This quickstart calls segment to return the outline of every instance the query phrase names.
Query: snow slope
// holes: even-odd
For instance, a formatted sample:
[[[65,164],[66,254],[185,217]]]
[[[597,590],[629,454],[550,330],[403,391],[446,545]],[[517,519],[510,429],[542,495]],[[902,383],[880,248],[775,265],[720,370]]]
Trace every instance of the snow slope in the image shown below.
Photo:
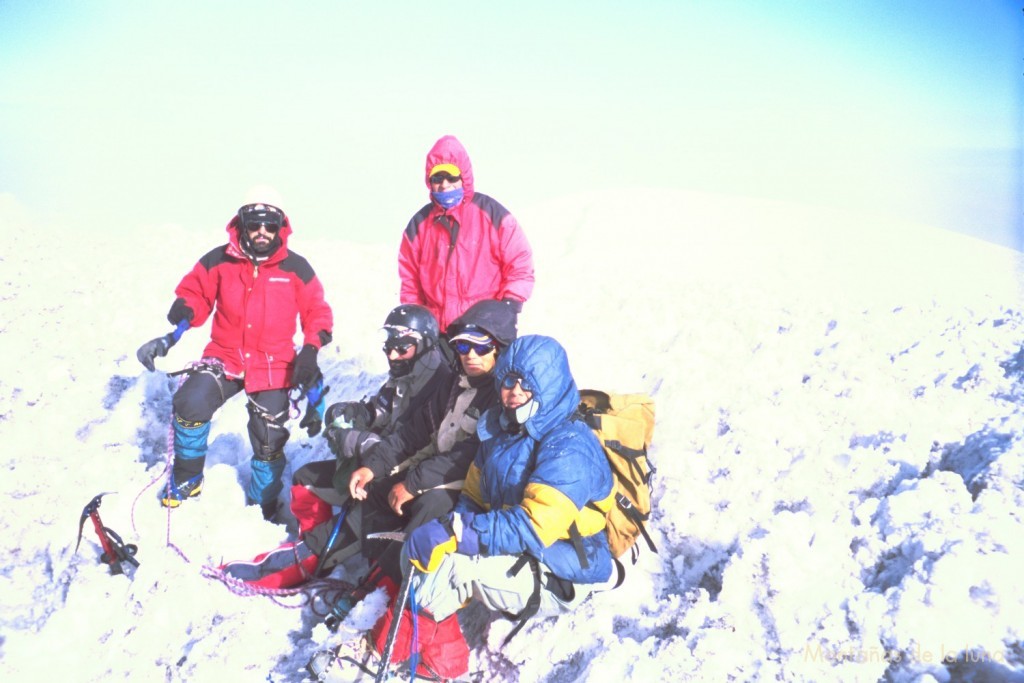
[[[1021,443],[1024,365],[1020,254],[954,234],[867,216],[834,215],[818,208],[643,188],[625,205],[598,195],[578,195],[516,211],[535,249],[537,290],[522,316],[521,331],[551,334],[566,344],[579,385],[654,394],[659,409],[652,457],[658,468],[655,532],[660,554],[644,553],[622,589],[597,596],[568,618],[534,622],[501,650],[510,623],[470,609],[464,614],[477,680],[534,681],[1024,681],[1024,592],[1017,577],[1024,562],[1024,448]],[[0,677],[4,680],[300,681],[309,655],[370,625],[382,606],[376,596],[355,612],[339,634],[330,634],[299,598],[240,597],[202,575],[204,566],[255,555],[290,537],[290,526],[269,524],[243,502],[249,455],[243,400],[229,402],[214,421],[204,495],[169,514],[155,502],[166,462],[170,398],[177,380],[144,370],[133,357],[138,344],[169,331],[164,316],[175,284],[199,256],[223,240],[220,226],[140,225],[130,238],[106,244],[84,226],[41,226],[9,195],[0,195],[0,223],[8,246],[0,255],[0,442],[1,490]],[[320,355],[333,401],[360,397],[385,375],[377,329],[398,295],[394,248],[305,240],[299,224],[291,245],[313,262],[336,313],[336,340]],[[89,524],[74,552],[81,507],[101,491],[103,522],[140,548],[134,578],[110,577]],[[291,468],[330,455],[322,438],[308,439],[294,422],[287,453]],[[209,330],[191,330],[157,367],[168,372],[197,359]]]

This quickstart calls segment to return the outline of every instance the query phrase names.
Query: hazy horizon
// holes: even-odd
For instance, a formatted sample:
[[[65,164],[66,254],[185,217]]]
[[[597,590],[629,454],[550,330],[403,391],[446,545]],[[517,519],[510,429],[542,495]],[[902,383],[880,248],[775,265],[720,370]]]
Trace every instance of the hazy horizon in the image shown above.
[[[113,236],[151,225],[174,224],[216,235],[252,185],[267,183],[280,189],[299,233],[395,246],[409,217],[427,200],[421,169],[426,151],[443,134],[457,134],[473,158],[479,188],[517,213],[546,200],[578,192],[618,193],[628,206],[635,188],[683,189],[807,204],[954,230],[1017,249],[1022,249],[1022,12],[1008,1],[785,3],[722,2],[712,5],[647,1],[628,7],[609,2],[545,4],[529,1],[510,7],[461,7],[456,11],[402,1],[382,7],[320,1],[285,6],[268,2],[184,3],[158,7],[113,0],[35,2],[12,0],[0,4],[0,186],[44,221],[98,226]]]

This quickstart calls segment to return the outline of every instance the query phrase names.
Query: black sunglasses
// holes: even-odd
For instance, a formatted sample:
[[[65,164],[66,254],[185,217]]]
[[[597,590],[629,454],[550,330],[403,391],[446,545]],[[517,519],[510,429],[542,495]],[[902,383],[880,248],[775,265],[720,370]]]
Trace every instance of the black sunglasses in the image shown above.
[[[503,389],[510,390],[514,388],[518,383],[524,392],[533,392],[532,386],[528,385],[525,379],[519,375],[511,372],[502,379],[501,386]]]
[[[248,205],[241,208],[238,213],[241,222],[245,230],[251,232],[257,231],[262,227],[270,234],[276,234],[283,226],[283,222],[284,218],[282,212],[275,207],[264,205],[264,208],[258,209],[253,205]]]
[[[408,352],[409,349],[416,346],[416,341],[406,337],[386,341],[381,349],[388,355],[393,351],[397,351],[399,355],[403,355]]]
[[[275,234],[280,230],[282,226],[276,223],[257,221],[247,221],[244,225],[247,232],[255,232],[263,228],[268,234]]]
[[[488,354],[495,349],[495,345],[491,343],[474,344],[463,340],[458,340],[451,343],[452,348],[460,355],[468,355],[470,350],[474,350],[478,356],[483,356]]]
[[[440,184],[446,180],[450,183],[455,183],[461,181],[461,176],[453,176],[449,173],[445,172],[439,172],[430,176],[429,179],[432,184]]]

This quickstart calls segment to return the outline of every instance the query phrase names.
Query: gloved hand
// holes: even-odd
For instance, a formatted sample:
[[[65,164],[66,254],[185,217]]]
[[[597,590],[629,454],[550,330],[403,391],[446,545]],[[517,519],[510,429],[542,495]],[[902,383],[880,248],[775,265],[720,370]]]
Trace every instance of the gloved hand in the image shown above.
[[[328,440],[331,452],[339,458],[349,458],[362,457],[375,445],[382,440],[380,436],[374,432],[329,426],[324,435]]]
[[[446,555],[456,550],[457,542],[449,517],[442,517],[430,521],[414,529],[409,535],[405,544],[405,552],[413,566],[425,573],[431,573],[437,570],[443,559]]]
[[[345,424],[336,426],[342,427],[349,426],[356,429],[367,430],[372,424],[373,418],[368,407],[360,401],[350,401],[333,404],[326,409],[325,421],[330,427],[340,418]]]
[[[523,302],[521,301],[510,298],[505,298],[500,300],[507,305],[517,314],[521,312],[523,307]]]
[[[478,533],[472,528],[472,522],[476,515],[470,512],[464,512],[460,513],[453,513],[453,527],[457,541],[456,553],[473,556],[481,554],[481,550],[480,546]]]
[[[470,525],[475,516],[471,513],[460,513],[437,518],[413,530],[406,540],[405,551],[411,563],[419,570],[428,573],[436,571],[445,555],[455,552],[467,555],[480,555],[479,537]]]
[[[155,366],[154,361],[155,357],[162,357],[166,356],[169,349],[173,344],[173,336],[169,334],[151,340],[140,346],[137,352],[137,359],[150,371],[155,371]]]
[[[306,429],[308,437],[312,437],[318,434],[322,430],[324,416],[325,396],[331,387],[323,387],[316,402],[311,400],[307,403],[307,409],[302,420],[300,422],[300,428]]]
[[[300,386],[308,389],[316,380],[320,373],[317,363],[318,348],[310,344],[304,345],[296,356],[293,365],[292,386]]]
[[[194,316],[194,311],[186,304],[184,299],[179,297],[173,303],[168,313],[167,318],[171,325],[177,326],[181,320],[187,320],[191,322]]]

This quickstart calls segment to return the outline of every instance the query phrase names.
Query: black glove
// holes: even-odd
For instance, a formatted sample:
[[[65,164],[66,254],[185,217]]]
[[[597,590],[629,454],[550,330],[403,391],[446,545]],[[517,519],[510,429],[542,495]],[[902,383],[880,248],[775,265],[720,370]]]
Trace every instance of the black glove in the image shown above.
[[[338,426],[350,426],[356,429],[366,430],[372,425],[373,419],[369,408],[363,403],[359,401],[352,401],[333,404],[326,410],[325,421],[328,425],[333,425],[339,418],[346,424]]]
[[[523,302],[521,301],[509,298],[505,298],[500,300],[507,305],[517,314],[521,312],[523,307]]]
[[[177,326],[179,322],[186,319],[191,322],[194,316],[194,312],[185,302],[184,298],[177,298],[172,305],[168,313],[167,318],[171,325]]]
[[[137,359],[150,371],[155,371],[155,366],[154,361],[155,357],[162,357],[166,356],[169,349],[174,343],[172,334],[169,334],[164,336],[153,339],[140,346],[137,352]]]
[[[382,439],[378,434],[368,431],[335,427],[328,427],[324,435],[328,440],[331,452],[339,458],[352,458],[361,457]]]
[[[300,386],[308,389],[316,380],[320,372],[317,363],[318,348],[310,344],[306,344],[301,349],[295,358],[293,366],[292,382],[292,386]]]

